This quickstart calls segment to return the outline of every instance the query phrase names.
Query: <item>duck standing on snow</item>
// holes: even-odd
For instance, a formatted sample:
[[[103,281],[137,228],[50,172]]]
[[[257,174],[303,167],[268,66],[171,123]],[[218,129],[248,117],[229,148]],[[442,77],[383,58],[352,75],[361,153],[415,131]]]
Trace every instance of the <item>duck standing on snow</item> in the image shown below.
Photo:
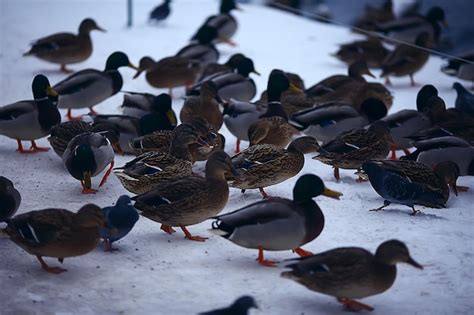
[[[107,59],[105,69],[102,71],[94,69],[87,69],[77,72],[55,85],[54,88],[59,94],[59,100],[58,107],[68,109],[67,116],[69,120],[79,119],[71,116],[71,109],[89,108],[91,113],[95,113],[92,107],[103,101],[119,92],[123,84],[123,80],[118,68],[127,66],[133,69],[137,69],[129,60],[126,54],[122,52],[113,52]]]
[[[51,98],[56,98],[58,94],[51,86],[47,78],[43,75],[36,75],[33,80],[32,88],[34,100],[21,101],[0,107],[0,134],[4,135],[17,141],[18,147],[17,151],[21,153],[31,153],[44,152],[50,150],[47,148],[41,148],[36,145],[35,140],[47,136],[53,126],[60,123],[61,119],[59,111]],[[21,141],[23,140],[30,140],[32,145],[30,150],[24,150]]]
[[[109,168],[101,180],[99,187],[101,187],[106,183],[107,179],[111,172],[114,164],[114,152],[109,140],[105,137],[97,133],[88,132],[77,135],[70,141],[63,155],[63,161],[70,174],[76,179],[80,181],[83,189],[82,194],[95,194],[98,190],[91,189],[92,185],[91,178],[98,175],[110,164]]]
[[[197,315],[248,315],[249,308],[254,308],[259,309],[253,297],[249,296],[242,296],[236,300],[233,304],[228,307],[214,310],[206,312],[200,313]]]
[[[172,100],[169,94],[163,93],[156,96],[148,93],[127,92],[124,96],[123,102],[121,106],[123,114],[134,117],[141,118],[146,115],[153,112],[157,113],[161,113],[166,115],[172,124],[176,125],[177,119],[175,114],[172,108]]]
[[[305,174],[298,179],[293,190],[293,200],[282,198],[272,198],[257,202],[229,213],[215,217],[216,221],[213,222],[211,232],[221,236],[236,244],[246,248],[258,249],[258,263],[264,266],[275,267],[276,262],[264,259],[263,250],[279,251],[284,250],[292,250],[301,256],[313,255],[299,247],[310,242],[320,235],[324,226],[324,216],[319,206],[311,199],[321,195],[337,199],[343,194],[328,189],[317,175]]]
[[[213,44],[213,42],[218,36],[216,28],[208,25],[203,25],[197,32],[194,36],[195,39],[189,44],[184,47],[177,52],[176,56],[188,58],[193,60],[197,60],[203,66],[212,63],[216,63],[220,56],[219,52]]]
[[[154,8],[150,13],[149,20],[159,22],[163,21],[167,19],[171,12],[170,4],[171,0],[164,0],[161,4]]]
[[[470,63],[457,59],[452,58],[447,61],[449,62],[440,69],[446,74],[451,76],[455,76],[460,79],[470,81],[472,82],[472,86],[474,89],[474,51],[469,52],[459,56],[458,57],[465,60],[470,61]]]
[[[165,181],[148,192],[131,198],[136,201],[135,206],[140,212],[141,215],[151,220],[162,224],[161,229],[170,234],[176,232],[172,227],[180,227],[188,240],[204,242],[207,238],[198,236],[194,236],[187,230],[187,226],[200,223],[216,215],[224,208],[227,203],[229,195],[229,189],[224,173],[235,172],[229,156],[224,151],[219,151],[212,154],[207,161],[206,166],[205,177],[194,175],[190,175],[176,178]]]
[[[455,103],[455,108],[474,116],[474,94],[471,93],[459,83],[455,82],[453,85],[453,89],[455,89],[457,93],[457,95]]]
[[[95,249],[100,239],[99,234],[99,227],[104,226],[105,220],[100,208],[93,204],[87,204],[76,213],[63,209],[46,209],[24,213],[7,220],[7,227],[0,230],[0,234],[7,235],[10,240],[30,254],[36,256],[42,267],[46,272],[58,274],[68,270],[58,267],[50,267],[43,259],[44,256],[57,258],[62,263],[64,258],[84,255]]]
[[[18,209],[21,203],[21,196],[17,189],[16,190],[12,182],[6,177],[0,176],[0,222],[5,221],[14,215]]]
[[[396,264],[401,262],[409,264],[418,269],[423,269],[423,266],[418,263],[411,257],[405,244],[397,240],[390,240],[382,243],[377,249],[375,255],[362,248],[356,247],[346,247],[338,248],[308,257],[301,258],[286,266],[291,271],[285,271],[280,275],[284,278],[291,279],[305,286],[310,290],[335,297],[347,310],[355,312],[364,310],[373,311],[373,307],[354,300],[382,293],[389,289],[395,281],[397,272]]]
[[[102,208],[102,212],[105,218],[105,225],[100,230],[100,235],[104,240],[104,251],[113,251],[112,244],[126,236],[133,228],[139,217],[137,210],[132,206],[130,197],[126,195],[121,195],[114,206]]]
[[[67,64],[79,63],[84,61],[89,58],[93,51],[92,42],[90,36],[90,32],[94,30],[105,32],[105,30],[98,26],[94,20],[90,18],[86,18],[80,23],[78,36],[71,33],[57,33],[34,41],[30,50],[23,56],[28,56],[33,55],[40,59],[54,63],[61,64],[61,71],[68,73],[73,71],[66,68]]]
[[[384,60],[390,51],[387,48],[386,49],[378,38],[368,38],[370,39],[356,41],[349,43],[341,44],[337,52],[332,55],[338,59],[348,64],[350,64],[358,60],[365,60],[370,68],[380,68]]]

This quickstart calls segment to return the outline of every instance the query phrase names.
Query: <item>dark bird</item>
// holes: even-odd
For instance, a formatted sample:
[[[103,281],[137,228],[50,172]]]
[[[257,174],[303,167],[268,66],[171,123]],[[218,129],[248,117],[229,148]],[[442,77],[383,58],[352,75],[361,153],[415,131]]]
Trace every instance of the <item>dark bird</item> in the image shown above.
[[[459,83],[455,82],[453,85],[453,89],[455,89],[457,93],[457,97],[455,103],[455,108],[474,116],[474,94],[471,93]]]
[[[21,203],[21,196],[17,189],[16,189],[11,181],[7,177],[0,176],[0,222],[5,221],[14,215],[18,209]]]
[[[213,42],[218,36],[217,29],[214,27],[206,25],[203,25],[197,32],[190,44],[189,44],[182,48],[177,52],[176,56],[190,58],[188,59],[197,60],[203,66],[212,63],[216,63],[218,60],[220,55],[219,52],[214,45]]]
[[[150,16],[149,17],[150,21],[154,21],[159,22],[163,21],[167,19],[171,12],[170,4],[171,0],[164,0],[163,3],[157,6],[150,12]]]
[[[465,60],[470,61],[470,63],[465,61],[460,60],[455,58],[448,59],[448,63],[441,68],[442,72],[448,75],[456,77],[460,79],[470,81],[474,88],[474,51],[470,51],[470,52],[463,54],[457,57]]]
[[[199,313],[199,315],[247,315],[250,308],[254,308],[259,309],[253,297],[249,296],[242,296],[236,300],[233,304],[228,307],[207,312]]]

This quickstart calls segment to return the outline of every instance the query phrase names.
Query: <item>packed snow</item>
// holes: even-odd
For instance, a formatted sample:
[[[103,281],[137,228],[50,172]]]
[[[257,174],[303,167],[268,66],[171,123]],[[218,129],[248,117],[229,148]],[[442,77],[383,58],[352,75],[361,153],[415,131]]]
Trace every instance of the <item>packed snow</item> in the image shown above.
[[[0,239],[0,313],[31,314],[57,313],[146,314],[192,314],[227,305],[241,295],[248,294],[255,297],[261,309],[252,310],[251,314],[344,314],[343,308],[334,298],[315,293],[296,283],[280,277],[284,262],[277,268],[267,268],[256,264],[257,251],[241,248],[217,236],[209,236],[210,220],[189,228],[192,233],[211,238],[204,243],[187,241],[181,232],[169,236],[162,232],[157,224],[142,217],[130,235],[114,245],[121,251],[106,254],[100,246],[91,254],[65,260],[66,273],[55,275],[44,272],[34,257],[28,254],[11,242]],[[383,294],[364,299],[363,302],[375,307],[375,313],[388,315],[411,314],[473,314],[474,268],[473,190],[450,197],[446,209],[417,208],[423,212],[415,216],[409,216],[410,208],[395,204],[380,212],[368,212],[384,203],[368,183],[357,183],[354,171],[341,170],[341,182],[335,182],[331,168],[308,157],[302,173],[318,174],[329,188],[345,193],[340,201],[318,196],[317,201],[325,215],[326,225],[321,235],[303,248],[317,253],[340,246],[359,246],[374,251],[381,242],[394,238],[404,241],[410,249],[412,257],[426,267],[421,271],[408,265],[399,265],[397,279],[392,288]],[[158,1],[134,0],[134,27],[126,29],[126,1],[94,1],[90,0],[60,1],[7,0],[0,3],[1,14],[0,91],[2,105],[31,98],[31,80],[38,72],[47,75],[53,85],[66,76],[57,71],[59,65],[49,64],[32,57],[21,57],[32,40],[55,32],[76,31],[81,20],[92,16],[108,33],[92,32],[94,53],[85,63],[69,66],[76,71],[86,68],[103,68],[107,57],[113,51],[124,51],[135,65],[145,54],[157,59],[174,54],[183,46],[206,17],[217,11],[218,1],[173,0],[171,17],[161,26],[147,24],[148,13]],[[234,13],[238,20],[237,47],[219,45],[222,61],[226,61],[231,54],[241,52],[252,58],[261,77],[254,76],[259,93],[265,89],[268,75],[272,69],[277,68],[300,74],[308,86],[330,75],[346,72],[346,66],[329,55],[339,44],[359,37],[345,29],[312,21],[258,5],[241,5],[244,11]],[[115,176],[95,195],[81,195],[79,182],[69,175],[54,152],[23,156],[15,152],[16,141],[0,136],[0,174],[12,180],[23,198],[19,213],[51,207],[75,210],[91,202],[103,207],[112,205],[121,194],[128,194]],[[455,93],[451,88],[453,79],[439,72],[443,60],[432,56],[425,69],[414,75],[418,86],[410,87],[409,77],[392,79],[394,104],[390,112],[415,107],[416,94],[421,85],[430,83],[435,85],[449,106],[454,105]],[[229,202],[223,212],[228,212],[262,199],[258,191],[247,191],[244,195],[237,189],[231,189]],[[157,93],[166,92],[149,87],[143,76],[133,81],[134,70],[122,67],[124,90]],[[270,195],[291,198],[296,177],[266,190]],[[123,94],[119,93],[95,108],[99,113],[118,113]],[[266,252],[266,258],[280,260],[297,257],[290,251],[280,252]],[[227,138],[226,152],[232,153],[236,141],[224,127],[221,131]],[[173,109],[178,113],[182,104],[183,89],[176,89]],[[462,177],[458,184],[474,188],[474,179]],[[116,165],[123,165],[131,156],[116,156]],[[37,143],[47,147],[46,138]],[[100,180],[97,176],[93,181],[95,188]],[[46,257],[51,266],[58,263]],[[202,171],[204,163],[196,166]]]

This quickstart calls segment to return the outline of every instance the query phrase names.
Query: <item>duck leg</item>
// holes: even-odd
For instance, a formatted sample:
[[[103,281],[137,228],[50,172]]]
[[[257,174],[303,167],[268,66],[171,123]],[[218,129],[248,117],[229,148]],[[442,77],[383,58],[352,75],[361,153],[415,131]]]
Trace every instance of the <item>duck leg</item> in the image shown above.
[[[114,166],[114,162],[113,160],[110,164],[110,166],[106,173],[104,175],[99,185],[99,187],[102,187],[106,182],[111,173]]]
[[[259,187],[259,190],[263,198],[263,199],[267,199],[271,197],[271,196],[266,193],[262,187]]]
[[[392,160],[396,160],[396,146],[397,145],[393,144],[391,146],[391,153],[392,151],[391,158]]]
[[[337,298],[337,301],[342,304],[343,304],[346,309],[350,311],[357,312],[364,310],[371,311],[375,310],[374,309],[374,308],[370,306],[354,300],[347,298]]]
[[[411,86],[414,86],[412,87],[416,86],[416,84],[414,80],[413,74],[408,75],[410,76]]]
[[[185,237],[189,240],[203,242],[209,238],[206,237],[194,236],[189,232],[185,226],[180,226],[181,229],[185,235]]]
[[[412,213],[410,213],[410,216],[414,216],[418,213],[422,211],[418,210],[416,210],[413,205],[412,207],[411,205]]]
[[[25,150],[23,147],[21,140],[17,139],[16,139],[18,146],[17,150],[16,151],[22,154],[30,154],[34,153],[33,151],[29,150]]]
[[[403,149],[404,154],[407,156],[411,154],[411,152],[407,149]]]
[[[60,71],[61,71],[65,73],[73,73],[74,71],[70,69],[67,68],[65,64],[61,64]]]
[[[240,139],[237,138],[235,150],[235,153],[240,153]]]
[[[82,190],[82,194],[96,194],[97,192],[97,190],[91,188],[87,188],[84,183],[85,182],[81,181],[81,185],[83,189]]]
[[[306,257],[314,255],[312,252],[308,251],[305,250],[300,247],[297,248],[292,251],[297,254],[301,257]]]
[[[89,112],[90,110],[89,114],[94,115],[98,115],[98,113],[92,108],[94,107],[89,107]]]
[[[39,148],[36,144],[34,140],[31,140],[31,146],[30,150],[32,153],[43,152],[48,152],[49,150],[49,148],[40,147]]]
[[[388,76],[385,78],[385,85],[390,86],[392,86],[392,84]]]
[[[340,177],[339,168],[335,166],[334,166],[334,176],[337,181],[341,180],[340,179]]]
[[[381,206],[377,208],[369,210],[370,211],[377,211],[375,212],[382,210],[386,207],[390,205],[392,203],[387,200],[384,200],[384,204]]]
[[[113,143],[112,146],[115,152],[116,153],[122,155],[122,156],[126,154],[125,153],[121,147],[119,143]]]
[[[44,270],[50,273],[59,274],[63,272],[67,271],[67,269],[65,269],[58,267],[52,267],[48,266],[41,256],[37,255],[36,256],[41,265]]]
[[[72,110],[70,109],[68,109],[66,116],[69,122],[70,121],[82,121],[82,117],[81,116],[77,116],[77,117],[72,116]]]
[[[268,260],[264,259],[263,248],[262,246],[259,246],[258,249],[259,250],[257,260],[259,264],[268,267],[276,267],[278,261],[276,261]]]
[[[111,252],[118,251],[118,249],[117,248],[113,248],[112,246],[112,242],[108,238],[104,238],[104,242],[103,243],[104,247],[104,251],[107,252]]]
[[[176,232],[176,230],[174,230],[171,226],[164,224],[162,224],[160,228],[162,230],[168,234],[170,234],[170,235]]]

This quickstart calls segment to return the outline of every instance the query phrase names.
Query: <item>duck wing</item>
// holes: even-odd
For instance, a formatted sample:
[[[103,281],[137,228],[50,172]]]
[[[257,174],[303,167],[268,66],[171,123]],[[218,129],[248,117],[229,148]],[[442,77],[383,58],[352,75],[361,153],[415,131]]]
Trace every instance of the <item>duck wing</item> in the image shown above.
[[[58,33],[42,38],[38,39],[31,44],[32,46],[28,54],[32,54],[50,52],[56,51],[60,49],[66,48],[68,47],[77,46],[77,41],[78,37],[71,33]]]

